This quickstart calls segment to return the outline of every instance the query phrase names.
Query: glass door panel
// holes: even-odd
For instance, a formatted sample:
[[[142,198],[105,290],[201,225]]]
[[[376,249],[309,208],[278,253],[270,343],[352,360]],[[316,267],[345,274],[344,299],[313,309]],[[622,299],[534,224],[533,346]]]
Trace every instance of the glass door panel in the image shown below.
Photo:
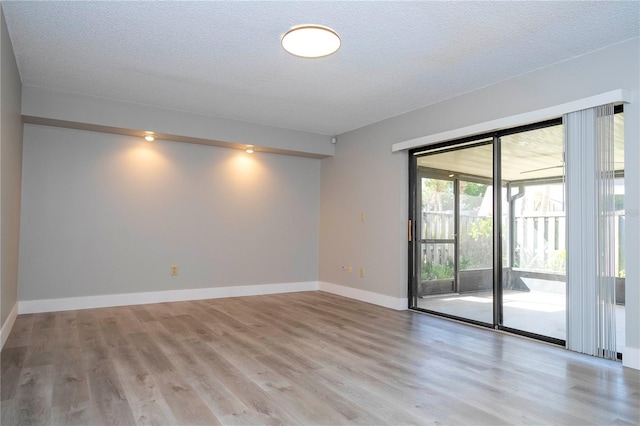
[[[625,243],[624,239],[626,218],[624,201],[625,197],[624,160],[624,113],[620,112],[614,115],[614,156],[616,180],[615,181],[615,234],[612,239],[615,248],[615,252],[616,288],[616,304],[615,308],[616,316],[616,338],[617,352],[622,353],[625,348],[625,258],[624,247]]]
[[[429,296],[454,293],[456,291],[455,280],[454,256],[455,250],[453,243],[429,243],[421,242],[420,282],[421,290],[420,292],[422,296]]]
[[[493,276],[492,261],[493,257],[492,192],[491,187],[493,156],[491,141],[475,141],[472,145],[453,148],[417,158],[418,171],[417,199],[415,216],[419,239],[416,243],[414,276],[417,282],[416,289],[415,307],[449,316],[489,325],[493,324]]]
[[[503,327],[558,340],[566,340],[566,265],[563,142],[562,124],[501,137],[502,171],[503,190],[502,195],[502,233],[503,237],[502,310]]]
[[[480,182],[466,178],[458,180],[459,188],[459,256],[458,263],[459,267],[458,280],[459,303],[464,303],[467,317],[481,322],[492,323],[493,295],[493,228],[492,187],[488,181]]]
[[[455,249],[454,245],[455,231],[455,221],[454,217],[455,201],[454,181],[434,178],[423,172],[420,181],[421,218],[419,223],[420,239],[418,282],[418,293],[422,298],[442,294],[449,294],[455,292]]]

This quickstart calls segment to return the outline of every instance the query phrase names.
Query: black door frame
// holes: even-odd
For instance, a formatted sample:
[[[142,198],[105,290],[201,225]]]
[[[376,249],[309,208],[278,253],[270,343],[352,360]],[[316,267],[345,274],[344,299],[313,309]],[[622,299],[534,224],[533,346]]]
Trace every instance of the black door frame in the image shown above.
[[[409,309],[420,311],[481,326],[509,332],[564,346],[566,341],[541,335],[503,326],[502,247],[502,195],[501,162],[501,146],[500,137],[562,124],[562,118],[557,118],[527,125],[476,135],[417,148],[410,150],[408,155],[409,169],[409,234],[408,251]],[[417,212],[418,190],[417,185],[419,173],[417,163],[417,158],[424,155],[446,152],[454,150],[470,148],[482,144],[486,144],[489,138],[493,146],[493,174],[492,178],[493,192],[493,318],[492,324],[417,307],[417,268],[419,245],[418,234],[417,226],[419,222],[416,217]]]

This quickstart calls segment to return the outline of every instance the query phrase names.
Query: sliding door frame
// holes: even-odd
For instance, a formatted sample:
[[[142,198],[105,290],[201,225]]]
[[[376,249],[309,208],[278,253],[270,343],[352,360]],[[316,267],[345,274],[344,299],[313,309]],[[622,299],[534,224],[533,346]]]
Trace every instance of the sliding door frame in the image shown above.
[[[562,117],[535,123],[467,137],[411,149],[408,154],[409,178],[409,222],[408,263],[409,309],[457,320],[480,326],[502,330],[560,345],[564,345],[566,341],[546,336],[540,335],[521,330],[504,327],[503,322],[503,308],[502,257],[503,253],[502,236],[502,166],[500,137],[558,125],[562,124]],[[416,159],[422,154],[444,152],[477,146],[474,142],[486,144],[487,139],[492,140],[493,154],[492,180],[493,194],[493,323],[490,324],[475,320],[421,308],[417,307],[417,273],[418,251],[417,236],[419,231],[417,228],[420,222],[417,218],[417,193],[418,189],[417,180],[419,173]]]
[[[500,138],[498,134],[494,134],[493,139],[493,328],[500,329],[503,325],[503,301],[502,270],[503,266],[502,261],[502,198],[501,147]]]

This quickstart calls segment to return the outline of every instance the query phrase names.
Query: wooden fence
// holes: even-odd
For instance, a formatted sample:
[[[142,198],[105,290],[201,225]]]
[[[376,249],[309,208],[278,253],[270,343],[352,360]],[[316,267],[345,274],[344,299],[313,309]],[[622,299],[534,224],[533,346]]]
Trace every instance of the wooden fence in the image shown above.
[[[515,250],[513,264],[515,268],[564,273],[566,265],[566,219],[563,212],[549,212],[545,214],[515,216]],[[492,218],[466,215],[460,215],[460,233],[459,246],[462,269],[490,268],[492,252]],[[437,240],[454,238],[455,228],[453,212],[424,212],[423,216],[421,234],[422,239]],[[455,254],[453,244],[441,243],[439,244],[426,244],[423,248],[423,263],[431,262],[442,265],[452,262]],[[617,211],[615,215],[615,262],[618,275],[625,269],[624,260],[624,232],[625,218],[624,211]],[[509,248],[506,240],[503,247]],[[506,221],[502,226],[507,227]],[[505,239],[508,234],[504,231]]]

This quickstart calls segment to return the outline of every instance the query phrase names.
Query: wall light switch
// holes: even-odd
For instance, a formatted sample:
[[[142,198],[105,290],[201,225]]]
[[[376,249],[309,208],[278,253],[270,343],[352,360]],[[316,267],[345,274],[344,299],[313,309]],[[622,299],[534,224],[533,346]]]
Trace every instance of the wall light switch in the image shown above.
[[[360,267],[360,277],[364,277],[365,275],[364,267]]]
[[[177,276],[178,274],[178,266],[176,265],[171,265],[170,274],[172,276]]]
[[[366,219],[365,213],[361,213],[361,218],[360,216],[361,222],[363,222],[364,223]]]

